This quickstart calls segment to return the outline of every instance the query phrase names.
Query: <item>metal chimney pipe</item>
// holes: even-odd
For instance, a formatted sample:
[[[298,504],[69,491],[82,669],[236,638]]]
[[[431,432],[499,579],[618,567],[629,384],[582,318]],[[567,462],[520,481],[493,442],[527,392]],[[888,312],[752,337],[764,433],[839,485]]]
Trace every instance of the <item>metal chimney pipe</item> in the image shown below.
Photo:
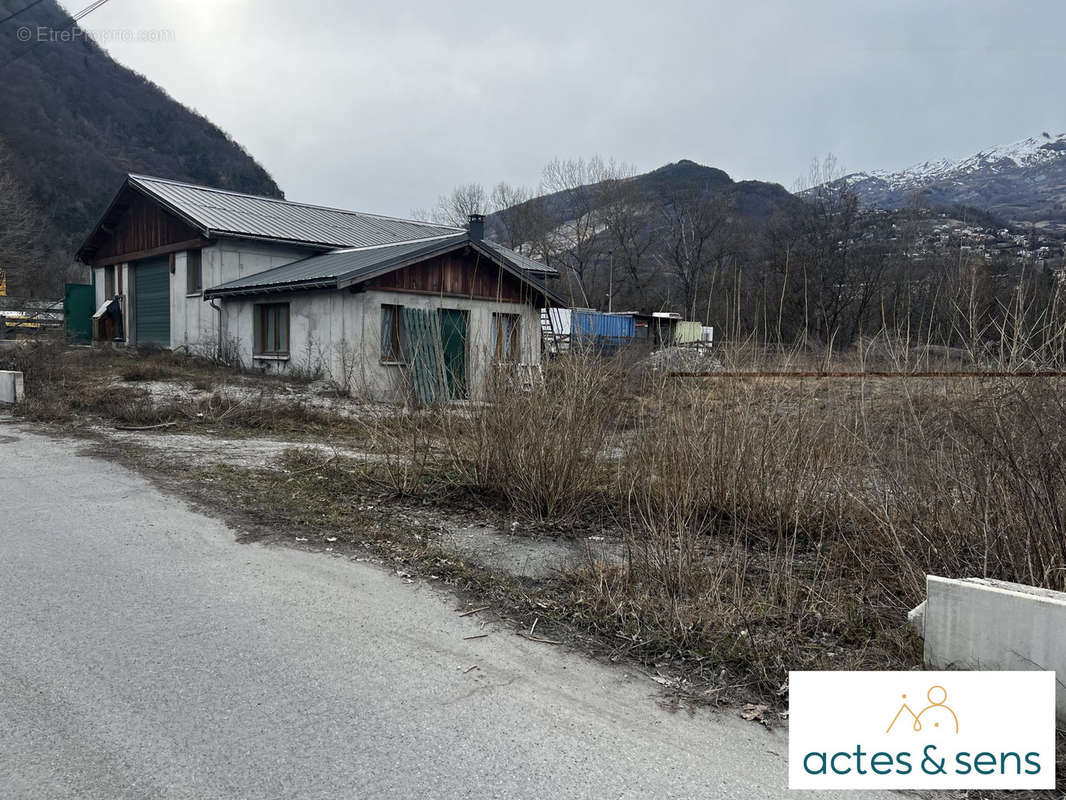
[[[484,215],[480,214],[469,214],[469,236],[471,240],[478,241],[482,240],[484,236]]]

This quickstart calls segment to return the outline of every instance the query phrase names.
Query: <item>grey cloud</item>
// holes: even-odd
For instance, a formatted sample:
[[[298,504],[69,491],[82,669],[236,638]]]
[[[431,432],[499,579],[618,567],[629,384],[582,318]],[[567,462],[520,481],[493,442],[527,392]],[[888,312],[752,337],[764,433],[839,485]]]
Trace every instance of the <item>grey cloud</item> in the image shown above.
[[[445,3],[248,0],[114,0],[85,20],[86,28],[173,29],[173,43],[109,43],[109,52],[224,128],[268,168],[291,198],[396,214],[431,205],[438,195],[465,181],[536,183],[542,164],[553,158],[603,153],[646,170],[684,157],[723,168],[736,178],[770,179],[791,186],[813,157],[832,150],[847,169],[901,168],[932,157],[957,156],[1045,131],[1066,131],[1066,106],[1062,102],[1066,4],[1055,1],[1003,2],[764,0],[725,3],[631,2]]]

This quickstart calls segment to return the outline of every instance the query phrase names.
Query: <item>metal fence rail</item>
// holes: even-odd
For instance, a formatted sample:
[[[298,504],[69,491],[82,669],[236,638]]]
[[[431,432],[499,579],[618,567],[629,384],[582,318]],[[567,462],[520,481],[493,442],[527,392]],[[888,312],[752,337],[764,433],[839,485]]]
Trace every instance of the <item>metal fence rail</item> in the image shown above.
[[[1020,370],[1014,371],[866,371],[859,372],[853,371],[713,371],[699,372],[671,371],[664,373],[667,378],[749,378],[753,379],[774,378],[801,378],[824,379],[847,378],[886,378],[890,379],[923,378],[1066,378],[1066,372],[1045,370]]]

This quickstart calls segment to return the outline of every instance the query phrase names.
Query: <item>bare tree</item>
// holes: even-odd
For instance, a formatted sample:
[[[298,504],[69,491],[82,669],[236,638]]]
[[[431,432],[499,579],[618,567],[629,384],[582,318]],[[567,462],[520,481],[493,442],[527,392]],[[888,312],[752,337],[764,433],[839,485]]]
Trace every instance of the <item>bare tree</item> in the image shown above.
[[[810,317],[807,324],[825,341],[840,339],[848,343],[857,336],[868,308],[881,291],[886,264],[878,254],[864,250],[858,241],[860,208],[858,197],[845,180],[835,158],[831,154],[813,163],[802,194],[807,202],[807,211],[801,219],[805,243],[805,291],[809,300]]]
[[[545,167],[542,187],[563,210],[558,223],[545,234],[544,251],[550,251],[551,264],[564,267],[572,278],[571,293],[573,302],[588,306],[595,293],[592,288],[596,268],[604,264],[609,246],[604,235],[605,225],[603,214],[604,195],[608,186],[632,173],[631,169],[612,160],[605,161],[597,155],[589,159],[554,160]]]
[[[542,237],[547,222],[542,198],[526,187],[514,186],[501,181],[493,187],[489,203],[493,214],[493,232],[497,241],[511,249],[533,253],[538,239]]]
[[[469,183],[458,186],[449,195],[443,195],[439,198],[436,206],[429,214],[431,220],[440,224],[463,228],[467,226],[470,214],[486,214],[491,212],[489,195],[481,184],[475,183]]]
[[[706,188],[682,187],[662,194],[661,207],[663,249],[657,253],[657,259],[665,272],[675,280],[680,292],[684,313],[696,318],[698,299],[702,291],[705,295],[709,290],[714,271],[722,266],[735,250],[735,243],[729,234],[730,208],[726,201]]]
[[[605,188],[601,213],[611,250],[613,277],[611,288],[612,295],[617,296],[642,310],[649,310],[652,304],[650,288],[656,277],[651,254],[657,242],[657,234],[653,205],[631,180],[622,179],[609,182]],[[611,306],[613,298],[608,299]]]

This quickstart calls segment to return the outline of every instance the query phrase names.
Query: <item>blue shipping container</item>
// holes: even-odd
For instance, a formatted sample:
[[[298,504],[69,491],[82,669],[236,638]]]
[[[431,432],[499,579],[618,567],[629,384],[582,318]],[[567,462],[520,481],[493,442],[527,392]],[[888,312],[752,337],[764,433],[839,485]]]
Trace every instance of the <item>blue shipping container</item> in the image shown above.
[[[635,335],[635,320],[632,316],[617,314],[609,314],[593,311],[585,311],[573,310],[571,321],[571,334],[576,338],[632,339]]]

